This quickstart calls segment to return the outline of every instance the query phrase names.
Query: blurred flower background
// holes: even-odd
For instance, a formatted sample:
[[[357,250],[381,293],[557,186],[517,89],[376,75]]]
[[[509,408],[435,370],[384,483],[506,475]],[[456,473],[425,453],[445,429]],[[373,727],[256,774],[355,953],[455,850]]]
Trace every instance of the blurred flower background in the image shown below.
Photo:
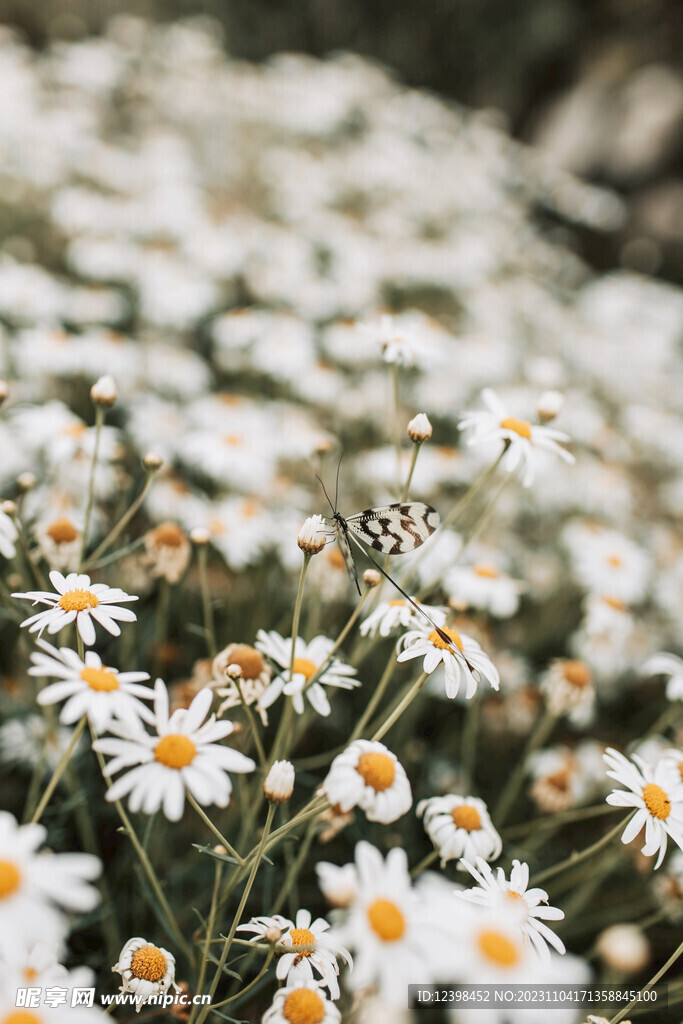
[[[0,36],[0,497],[1,807],[21,822],[42,817],[53,858],[77,850],[103,862],[99,906],[83,899],[69,935],[63,914],[29,896],[54,926],[54,961],[91,971],[100,991],[113,991],[112,967],[141,991],[203,990],[234,1001],[209,1018],[306,1024],[411,1019],[390,997],[399,983],[465,978],[510,980],[487,968],[487,912],[518,881],[531,924],[501,918],[499,939],[536,981],[643,985],[677,949],[683,912],[683,734],[681,668],[683,453],[683,233],[681,20],[668,0],[425,3],[416,11],[380,3],[41,3],[2,2]],[[377,574],[365,574],[360,602],[339,550],[307,516],[330,513],[317,474],[333,497],[337,473],[341,514],[410,498],[436,507],[443,526],[416,551],[380,561],[431,620]],[[18,918],[15,875],[1,872],[22,845],[8,815],[9,854],[0,843],[0,965]],[[242,859],[271,829],[281,842],[246,885]],[[672,1010],[645,1010],[637,1019],[679,1022],[683,985],[671,969]],[[638,810],[623,837],[608,844],[611,804]],[[294,765],[272,778],[264,833],[261,790],[266,767],[286,755]],[[253,959],[287,937],[276,978]],[[553,954],[530,969],[528,933],[543,950],[551,921]],[[487,900],[456,900],[474,870]],[[595,844],[595,857],[560,870],[566,858]],[[12,1001],[0,984],[0,1024],[10,1021]],[[35,689],[40,666],[62,680]],[[253,914],[255,940],[234,938]],[[27,631],[44,628],[61,653]],[[586,1019],[563,1009],[557,1022]]]

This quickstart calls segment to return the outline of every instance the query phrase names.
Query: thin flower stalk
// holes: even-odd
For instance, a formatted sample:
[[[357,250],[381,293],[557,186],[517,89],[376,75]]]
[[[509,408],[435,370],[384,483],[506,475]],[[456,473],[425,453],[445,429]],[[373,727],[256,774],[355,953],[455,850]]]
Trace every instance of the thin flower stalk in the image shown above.
[[[74,730],[68,746],[62,755],[40,800],[30,820],[33,825],[39,821],[65,771],[87,723],[87,718],[85,714],[80,720]]]
[[[640,1004],[643,994],[651,990],[683,954],[683,942],[681,942],[674,952],[668,959],[662,967],[638,993],[636,997],[610,1020],[610,1024],[618,1024],[622,1020],[633,1010]]]
[[[83,566],[93,506],[95,477],[98,459],[102,428],[105,416],[105,407],[98,404],[95,409],[95,439],[88,483],[86,503],[79,558],[79,567]]]
[[[395,709],[378,729],[374,733],[371,738],[373,742],[381,740],[399,719],[417,696],[423,687],[425,682],[428,677],[428,673],[422,673],[414,683],[410,686],[398,705]]]
[[[220,887],[223,865],[220,860],[215,860],[215,866],[214,883],[202,958],[196,988],[197,992],[202,992],[204,984],[209,957],[210,947],[213,937],[215,926],[218,898]],[[192,1009],[188,1024],[193,1024],[199,1007],[195,1005]]]
[[[554,728],[556,717],[546,708],[537,722],[536,726],[529,739],[522,755],[504,787],[494,811],[493,817],[498,828],[503,825],[519,793],[527,768],[529,757],[536,750],[542,746]]]
[[[215,825],[188,789],[187,796],[188,801],[205,824],[213,834],[225,847],[230,855],[240,864],[244,862],[242,858],[225,837]]]
[[[146,477],[141,491],[101,543],[90,555],[85,567],[90,567],[99,560],[120,535],[142,505],[151,486],[158,467],[145,467]],[[85,538],[85,528],[82,536]]]
[[[634,812],[619,822],[616,826],[595,842],[581,851],[572,854],[564,860],[542,871],[532,879],[534,887],[542,882],[580,864],[594,855],[609,844],[615,836],[619,835],[633,816]]]
[[[214,658],[217,651],[213,610],[208,575],[208,545],[203,544],[198,547],[198,563],[202,603],[202,613],[208,653],[209,657]]]

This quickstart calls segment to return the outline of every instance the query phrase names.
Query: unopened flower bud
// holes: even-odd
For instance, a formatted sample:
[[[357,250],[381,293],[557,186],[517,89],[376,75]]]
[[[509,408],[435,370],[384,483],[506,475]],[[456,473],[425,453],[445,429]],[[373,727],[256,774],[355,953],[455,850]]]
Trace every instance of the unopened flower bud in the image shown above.
[[[108,375],[99,378],[91,388],[90,395],[92,401],[95,405],[107,408],[113,406],[117,398],[117,389],[113,377]]]
[[[409,422],[407,430],[409,438],[416,444],[420,444],[430,439],[433,431],[430,421],[425,413],[419,413]]]
[[[274,761],[263,784],[263,793],[271,803],[282,803],[290,799],[293,792],[295,776],[293,765],[287,760]]]
[[[198,546],[207,545],[211,539],[211,534],[209,530],[203,527],[196,527],[191,531],[190,536],[193,543]]]
[[[163,465],[163,459],[158,453],[150,452],[143,457],[143,467],[150,472],[159,470]]]
[[[13,518],[17,513],[17,507],[14,501],[8,499],[3,501],[1,507],[2,511],[8,516]]]
[[[371,588],[378,586],[382,581],[382,576],[377,570],[369,569],[364,571],[362,578],[365,585]]]
[[[560,412],[564,404],[564,396],[559,392],[555,390],[548,390],[541,395],[537,405],[537,412],[539,419],[545,422],[549,422],[555,419]]]
[[[36,483],[36,477],[32,472],[27,471],[20,474],[17,479],[17,485],[22,492],[26,492],[32,489]]]
[[[300,549],[306,554],[311,555],[319,553],[325,547],[327,540],[327,534],[324,518],[317,514],[306,519],[301,528],[297,537],[297,542]]]
[[[213,852],[220,856],[227,856],[228,852],[226,848],[223,844],[218,844],[213,847]]]
[[[274,945],[280,941],[282,937],[282,930],[274,925],[269,926],[263,934],[266,941],[267,942]]]
[[[0,406],[6,400],[9,395],[10,389],[8,381],[4,379],[0,379]]]
[[[225,673],[227,677],[233,680],[237,680],[242,678],[243,674],[242,668],[239,664],[235,663],[231,663],[226,667]]]
[[[645,968],[650,960],[651,954],[650,945],[647,938],[637,925],[629,924],[619,924],[607,928],[598,936],[596,944],[596,952],[607,966],[625,975],[637,974]]]

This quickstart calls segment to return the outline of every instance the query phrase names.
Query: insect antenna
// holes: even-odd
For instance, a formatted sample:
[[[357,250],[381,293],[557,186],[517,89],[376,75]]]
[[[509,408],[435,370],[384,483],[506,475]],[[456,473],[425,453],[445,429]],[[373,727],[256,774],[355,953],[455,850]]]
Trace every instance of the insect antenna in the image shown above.
[[[336,514],[337,507],[339,486],[340,468],[344,453],[342,449],[339,459],[336,474],[335,496],[334,507],[334,511]]]
[[[336,500],[334,506],[329,496],[324,483],[320,476],[316,474],[316,478],[320,483],[326,498],[328,502],[333,513],[334,514],[336,510]]]

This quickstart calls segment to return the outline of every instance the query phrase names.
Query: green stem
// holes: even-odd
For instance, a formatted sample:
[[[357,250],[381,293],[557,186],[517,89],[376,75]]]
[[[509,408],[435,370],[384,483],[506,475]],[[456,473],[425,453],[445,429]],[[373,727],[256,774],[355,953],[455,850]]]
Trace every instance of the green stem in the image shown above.
[[[641,995],[650,990],[669,969],[683,953],[683,941],[681,943],[663,966],[639,992],[637,997],[621,1010],[611,1019],[610,1024],[617,1024],[638,1005]]]
[[[349,741],[352,742],[361,736],[371,718],[379,704],[390,682],[397,665],[396,658],[392,647],[392,653],[388,661],[382,676],[370,699],[366,708],[353,731]]]
[[[439,854],[439,850],[433,850],[424,857],[410,872],[411,878],[415,878],[438,859]]]
[[[202,602],[203,619],[209,657],[214,658],[217,650],[213,612],[207,569],[208,545],[203,543],[198,549],[198,563]]]
[[[516,840],[538,830],[556,830],[576,820],[583,821],[589,818],[604,816],[620,809],[610,804],[604,803],[588,807],[579,807],[555,814],[545,815],[506,829],[502,834],[507,841]]]
[[[95,475],[98,458],[102,427],[105,415],[105,407],[97,404],[95,414],[95,440],[89,478],[86,504],[78,565],[82,567],[87,543],[93,504]]]
[[[329,665],[349,633],[358,618],[368,596],[372,588],[365,588],[351,615],[342,629],[325,659],[316,671],[306,683],[304,687],[304,691],[317,681]]]
[[[202,959],[196,989],[197,994],[202,994],[205,979],[209,953],[214,931],[219,890],[222,871],[222,863],[216,860],[213,890]],[[197,1004],[192,1009],[188,1024],[193,1024],[197,1014]]]
[[[261,767],[265,769],[267,764],[267,760],[260,733],[256,717],[252,709],[245,699],[242,688],[242,677],[235,679],[235,684],[241,701],[242,707],[248,720],[253,741],[256,748],[257,754]]]
[[[99,559],[119,536],[136,513],[141,506],[152,483],[156,470],[156,468],[146,469],[146,477],[141,491],[125,513],[121,517],[106,537],[90,556],[87,564],[90,566]]]
[[[59,782],[80,739],[87,721],[87,716],[83,715],[74,731],[69,744],[56,767],[39,803],[31,818],[31,824],[38,822],[49,802],[55,789]]]
[[[664,711],[647,731],[646,736],[663,734],[668,727],[676,722],[681,715],[681,707],[677,701],[668,705]]]
[[[582,851],[573,853],[566,859],[553,866],[541,872],[533,878],[531,883],[534,887],[565,870],[572,868],[592,856],[611,842],[624,829],[635,813],[634,811],[598,840]]]
[[[413,450],[409,470],[403,489],[401,497],[401,502],[406,502],[408,495],[410,486],[414,472],[421,445],[419,442],[413,442]]]
[[[272,908],[271,916],[278,914],[286,899],[306,860],[316,832],[318,822],[316,817],[309,822],[304,838],[300,841],[299,848],[297,855],[288,871],[279,893]]]
[[[212,1000],[218,987],[234,936],[240,921],[258,871],[268,838],[275,810],[277,805],[271,803],[268,807],[266,822],[251,870],[228,934],[225,939],[223,947],[209,992]],[[204,1006],[200,1013],[197,1024],[202,1024],[210,1010],[211,1006]]]
[[[188,790],[187,795],[188,801],[205,824],[213,834],[223,845],[229,853],[240,865],[244,863],[243,859],[223,835],[215,825],[192,794]]]
[[[218,1003],[212,1005],[212,1009],[217,1009],[233,1002],[239,1000],[257,985],[267,972],[275,954],[274,948],[270,945],[268,954],[264,963],[259,973],[252,981],[236,994]]]
[[[470,792],[474,772],[479,724],[481,701],[478,691],[466,703],[464,724],[463,725],[461,747],[462,784],[465,793]]]
[[[373,742],[381,740],[392,727],[399,718],[416,697],[422,688],[429,674],[423,672],[416,681],[409,689],[399,704],[380,727],[377,730],[372,737]]]
[[[493,817],[497,828],[501,827],[512,807],[522,785],[530,755],[545,742],[552,731],[557,719],[546,707],[528,741],[523,754],[504,787],[495,809]]]
[[[397,466],[397,481],[400,480],[401,471],[400,414],[400,400],[399,369],[398,365],[395,361],[392,366],[393,417],[393,424],[394,444],[396,452]]]

